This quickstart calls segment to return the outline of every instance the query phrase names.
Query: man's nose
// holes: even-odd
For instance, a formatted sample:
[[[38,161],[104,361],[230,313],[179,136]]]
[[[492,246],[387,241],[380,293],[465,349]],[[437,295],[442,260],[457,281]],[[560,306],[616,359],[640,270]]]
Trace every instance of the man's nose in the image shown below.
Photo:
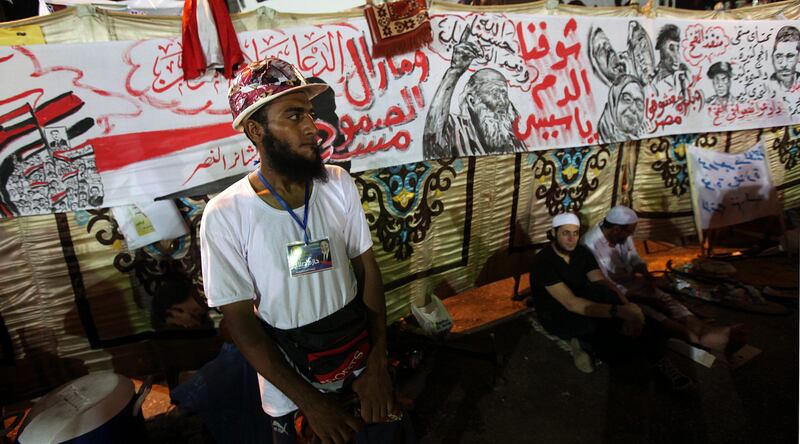
[[[317,136],[318,130],[316,126],[314,117],[312,113],[307,113],[304,117],[302,123],[302,130],[305,135],[310,135]]]

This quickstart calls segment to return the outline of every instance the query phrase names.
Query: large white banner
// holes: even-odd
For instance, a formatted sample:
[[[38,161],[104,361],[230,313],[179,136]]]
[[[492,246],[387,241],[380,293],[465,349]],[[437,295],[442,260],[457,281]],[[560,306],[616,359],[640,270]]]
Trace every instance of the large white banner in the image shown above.
[[[486,155],[606,143],[664,135],[778,126],[800,122],[800,74],[797,67],[800,32],[795,21],[692,21],[463,13],[432,15],[433,44],[414,52],[391,58],[372,59],[366,22],[360,18],[341,23],[241,33],[239,39],[248,61],[273,56],[295,63],[306,76],[331,85],[333,92],[314,101],[324,158],[330,162],[350,162],[354,171],[453,156]],[[6,81],[0,84],[0,215],[4,217],[129,204],[186,190],[253,169],[258,155],[245,137],[231,129],[227,98],[228,81],[215,73],[186,83],[182,78],[180,39],[0,48],[0,68]]]
[[[688,151],[688,160],[690,164],[692,193],[696,210],[702,229],[717,228],[742,223],[762,217],[777,214],[780,210],[776,192],[771,182],[763,144],[759,143],[744,153],[731,154],[705,150],[690,144]]]

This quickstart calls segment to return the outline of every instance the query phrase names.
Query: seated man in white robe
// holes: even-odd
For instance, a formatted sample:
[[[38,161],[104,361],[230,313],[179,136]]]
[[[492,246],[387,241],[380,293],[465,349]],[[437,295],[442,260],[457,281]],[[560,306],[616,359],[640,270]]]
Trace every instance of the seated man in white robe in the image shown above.
[[[644,260],[639,256],[634,244],[632,236],[635,231],[638,220],[636,213],[630,208],[623,206],[614,206],[601,223],[593,227],[581,238],[581,242],[593,253],[601,271],[628,300],[639,305],[646,316],[660,323],[672,336],[709,349],[733,353],[745,344],[744,330],[741,324],[733,326],[712,326],[695,316],[683,305],[668,294],[657,288]]]

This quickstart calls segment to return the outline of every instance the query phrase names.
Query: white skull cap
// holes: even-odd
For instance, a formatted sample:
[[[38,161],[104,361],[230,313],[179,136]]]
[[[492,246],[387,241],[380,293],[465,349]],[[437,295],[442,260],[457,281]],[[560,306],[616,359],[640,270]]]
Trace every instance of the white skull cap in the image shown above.
[[[628,225],[636,223],[638,221],[638,217],[635,212],[631,209],[625,206],[620,205],[612,208],[608,213],[605,218],[607,222],[614,224],[621,225]]]
[[[564,225],[576,225],[580,228],[580,221],[578,217],[573,213],[563,213],[556,215],[553,219],[552,224],[552,228],[557,228]]]

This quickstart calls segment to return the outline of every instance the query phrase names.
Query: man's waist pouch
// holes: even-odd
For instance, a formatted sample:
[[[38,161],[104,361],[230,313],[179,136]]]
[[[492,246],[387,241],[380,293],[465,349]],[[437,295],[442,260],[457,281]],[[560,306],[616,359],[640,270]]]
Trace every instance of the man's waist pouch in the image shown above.
[[[267,331],[298,371],[310,381],[325,384],[344,380],[363,366],[370,350],[370,346],[366,308],[361,300],[356,299],[333,314],[307,325],[291,329],[278,329],[262,322]]]

